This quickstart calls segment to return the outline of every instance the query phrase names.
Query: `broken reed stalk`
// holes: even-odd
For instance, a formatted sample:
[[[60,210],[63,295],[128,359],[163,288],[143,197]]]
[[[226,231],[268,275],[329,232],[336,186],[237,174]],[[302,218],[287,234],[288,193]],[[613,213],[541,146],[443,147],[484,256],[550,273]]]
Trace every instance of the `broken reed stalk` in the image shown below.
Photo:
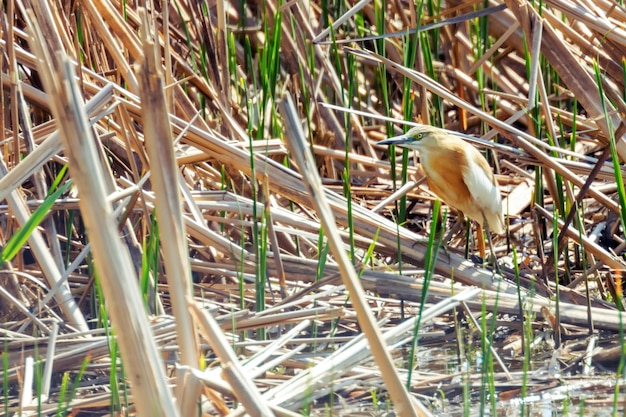
[[[100,282],[107,302],[107,306],[134,395],[135,404],[140,415],[175,416],[180,415],[167,384],[163,361],[158,352],[141,299],[137,278],[127,248],[121,244],[116,221],[112,215],[112,210],[107,198],[112,190],[107,189],[102,162],[76,80],[73,63],[65,53],[57,36],[47,2],[35,1],[36,15],[29,10],[27,14],[32,32],[31,45],[39,59],[39,67],[43,82],[51,100],[51,109],[61,133],[61,140],[70,165],[69,171],[81,196],[79,204],[92,247]],[[55,39],[57,48],[53,47]]]
[[[291,97],[288,93],[279,104],[280,111],[285,121],[285,129],[287,141],[292,154],[299,168],[311,202],[319,216],[333,254],[338,264],[343,282],[349,293],[360,325],[369,341],[372,354],[380,369],[382,378],[386,386],[399,416],[426,416],[431,414],[423,408],[410,396],[400,379],[379,329],[374,321],[362,287],[353,266],[350,262],[336,227],[335,219],[326,198],[325,192],[315,164],[303,134],[297,114]]]

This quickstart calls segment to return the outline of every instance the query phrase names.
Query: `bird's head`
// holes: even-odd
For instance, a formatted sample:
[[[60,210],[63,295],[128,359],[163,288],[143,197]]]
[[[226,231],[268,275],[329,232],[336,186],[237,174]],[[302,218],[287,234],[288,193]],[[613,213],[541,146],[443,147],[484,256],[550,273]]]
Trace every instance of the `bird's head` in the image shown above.
[[[425,126],[417,126],[412,128],[404,134],[399,136],[389,138],[377,143],[380,145],[394,145],[419,150],[431,143],[436,145],[442,134],[445,135],[445,132],[435,127],[423,125]]]

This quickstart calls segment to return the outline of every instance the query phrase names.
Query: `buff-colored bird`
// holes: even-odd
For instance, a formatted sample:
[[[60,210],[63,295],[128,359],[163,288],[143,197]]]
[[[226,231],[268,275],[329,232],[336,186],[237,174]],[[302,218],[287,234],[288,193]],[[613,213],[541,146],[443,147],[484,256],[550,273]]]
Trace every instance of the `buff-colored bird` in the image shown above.
[[[502,207],[502,199],[493,173],[487,161],[477,149],[460,138],[441,129],[430,126],[419,126],[411,128],[406,134],[377,142],[381,145],[395,145],[419,151],[421,166],[426,177],[430,189],[442,200],[451,207],[461,212],[468,217],[476,221],[488,231],[500,234],[505,233],[505,226]]]

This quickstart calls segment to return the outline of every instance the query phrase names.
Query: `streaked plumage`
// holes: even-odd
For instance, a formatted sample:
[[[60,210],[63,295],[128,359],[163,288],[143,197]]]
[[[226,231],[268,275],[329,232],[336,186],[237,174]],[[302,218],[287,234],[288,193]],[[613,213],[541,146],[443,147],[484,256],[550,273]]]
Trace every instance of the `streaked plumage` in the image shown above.
[[[493,173],[487,161],[477,149],[457,136],[448,133],[441,129],[430,126],[418,126],[409,130],[406,134],[380,141],[381,145],[395,145],[418,150],[420,154],[421,166],[426,177],[430,189],[442,200],[450,206],[460,211],[483,226],[486,221],[490,231],[500,234],[506,232],[502,210],[502,199]]]

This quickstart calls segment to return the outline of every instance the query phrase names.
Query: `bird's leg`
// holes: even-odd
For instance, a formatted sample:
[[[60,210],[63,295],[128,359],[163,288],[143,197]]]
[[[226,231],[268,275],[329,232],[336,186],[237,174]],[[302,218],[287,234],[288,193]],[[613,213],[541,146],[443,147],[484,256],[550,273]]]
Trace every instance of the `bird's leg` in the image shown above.
[[[484,240],[483,228],[481,224],[478,224],[477,231],[477,244],[479,251],[479,256],[484,260],[486,256],[485,239]]]
[[[459,231],[465,224],[465,217],[463,213],[459,212],[457,219],[449,231],[446,235],[444,239],[445,244],[447,245],[450,241]]]
[[[502,275],[502,273],[499,267],[498,261],[493,244],[487,221],[484,218],[485,230],[491,254],[491,259],[492,259],[495,271],[500,275]]]
[[[464,214],[460,211],[454,210],[457,214],[457,218],[456,220],[450,229],[441,242],[442,248],[450,261],[450,256],[448,248],[450,242],[455,235],[464,227],[466,223],[466,219]]]
[[[439,248],[442,249],[448,259],[448,263],[450,263],[450,255],[448,249],[449,238],[451,235],[450,233],[442,240],[440,240],[440,244]],[[437,217],[437,223],[434,230],[439,230],[442,232],[438,232],[434,235],[437,236],[445,230],[445,224],[442,223],[443,219],[443,215]],[[415,241],[412,246],[414,246],[419,242]]]

